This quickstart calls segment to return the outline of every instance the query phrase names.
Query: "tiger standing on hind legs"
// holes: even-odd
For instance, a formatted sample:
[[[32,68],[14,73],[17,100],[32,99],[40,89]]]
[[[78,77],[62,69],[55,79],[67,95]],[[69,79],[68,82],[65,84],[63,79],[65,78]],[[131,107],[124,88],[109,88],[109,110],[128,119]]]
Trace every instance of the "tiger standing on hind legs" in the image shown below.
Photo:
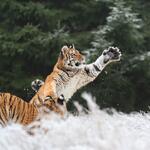
[[[38,79],[32,82],[32,88],[35,89],[35,87],[40,87],[40,88],[37,93],[32,99],[29,103],[36,103],[37,105],[42,102],[36,99],[43,100],[45,104],[50,102],[51,101],[58,101],[55,103],[58,103],[63,106],[63,109],[67,108],[66,107],[66,103],[78,89],[93,81],[102,71],[107,65],[113,62],[119,61],[121,57],[121,53],[119,49],[116,47],[110,47],[107,49],[103,51],[102,55],[98,57],[96,61],[90,64],[84,64],[85,60],[84,56],[73,46],[67,47],[69,46],[63,46],[62,48],[56,64],[54,67],[53,72],[49,75],[47,77],[45,81],[45,83]],[[58,96],[59,97],[60,97],[63,96],[63,101],[59,100]],[[41,87],[39,86],[42,85]]]
[[[27,125],[34,121],[37,117],[41,108],[45,107],[63,116],[67,110],[66,109],[66,103],[76,91],[80,88],[93,81],[101,72],[106,66],[112,62],[119,61],[121,56],[121,54],[118,48],[111,47],[103,51],[102,55],[98,57],[96,61],[90,64],[84,64],[84,57],[79,51],[72,47],[63,46],[62,48],[56,64],[54,67],[53,72],[49,75],[47,77],[44,84],[43,84],[35,95],[29,103],[26,102],[20,98],[9,93],[0,93],[0,125],[6,126],[10,122],[14,122],[19,123],[23,125]]]

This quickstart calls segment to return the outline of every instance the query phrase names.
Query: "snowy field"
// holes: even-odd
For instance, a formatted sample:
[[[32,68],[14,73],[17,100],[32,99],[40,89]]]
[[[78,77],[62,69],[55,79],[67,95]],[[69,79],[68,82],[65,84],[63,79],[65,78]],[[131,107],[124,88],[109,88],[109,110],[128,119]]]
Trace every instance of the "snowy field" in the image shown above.
[[[40,127],[35,129],[34,130],[34,135],[30,135],[19,125],[12,124],[5,128],[0,128],[0,150],[150,150],[150,114],[137,113],[129,114],[118,113],[114,111],[110,116],[105,110],[100,110],[96,104],[95,104],[90,96],[85,93],[82,95],[86,98],[90,111],[88,114],[83,114],[81,106],[76,106],[80,112],[79,116],[74,116],[70,114],[67,118],[63,119],[59,118],[54,115],[48,116],[44,118],[40,122]]]

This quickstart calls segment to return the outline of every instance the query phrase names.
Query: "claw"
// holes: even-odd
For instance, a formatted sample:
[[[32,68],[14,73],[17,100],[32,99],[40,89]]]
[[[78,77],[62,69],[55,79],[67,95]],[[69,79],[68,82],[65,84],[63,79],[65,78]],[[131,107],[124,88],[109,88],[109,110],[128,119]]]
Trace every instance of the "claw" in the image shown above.
[[[104,57],[106,55],[108,56],[105,58],[105,62],[108,62],[109,60],[112,61],[119,61],[121,56],[121,52],[120,52],[119,48],[115,47],[110,47],[106,50],[105,49],[103,53]]]

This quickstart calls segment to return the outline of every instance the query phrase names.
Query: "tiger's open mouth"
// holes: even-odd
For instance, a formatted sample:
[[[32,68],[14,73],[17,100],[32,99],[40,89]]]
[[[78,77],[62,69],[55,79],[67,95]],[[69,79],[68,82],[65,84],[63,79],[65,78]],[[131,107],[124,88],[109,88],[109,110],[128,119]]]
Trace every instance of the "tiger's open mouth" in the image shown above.
[[[85,64],[85,61],[81,61],[83,62],[77,62],[76,61],[75,66],[79,67],[78,66]]]
[[[80,62],[76,62],[75,65],[76,66],[80,66],[82,64]]]

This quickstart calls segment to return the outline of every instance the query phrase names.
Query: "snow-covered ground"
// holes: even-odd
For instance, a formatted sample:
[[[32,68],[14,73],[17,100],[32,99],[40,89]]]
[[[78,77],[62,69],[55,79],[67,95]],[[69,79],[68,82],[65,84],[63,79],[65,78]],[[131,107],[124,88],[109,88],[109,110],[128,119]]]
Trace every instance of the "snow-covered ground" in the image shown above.
[[[0,150],[150,150],[150,113],[145,114],[141,113],[126,114],[120,113],[114,111],[113,114],[109,114],[105,111],[99,109],[97,105],[93,101],[89,94],[84,93],[83,95],[87,100],[88,105],[91,111],[87,114],[82,113],[82,108],[79,106],[77,106],[80,112],[79,116],[74,116],[70,114],[66,119],[62,119],[54,115],[44,118],[42,120],[40,123],[41,126],[33,131],[34,135],[30,135],[19,125],[14,124],[9,126],[5,128],[0,128]]]

